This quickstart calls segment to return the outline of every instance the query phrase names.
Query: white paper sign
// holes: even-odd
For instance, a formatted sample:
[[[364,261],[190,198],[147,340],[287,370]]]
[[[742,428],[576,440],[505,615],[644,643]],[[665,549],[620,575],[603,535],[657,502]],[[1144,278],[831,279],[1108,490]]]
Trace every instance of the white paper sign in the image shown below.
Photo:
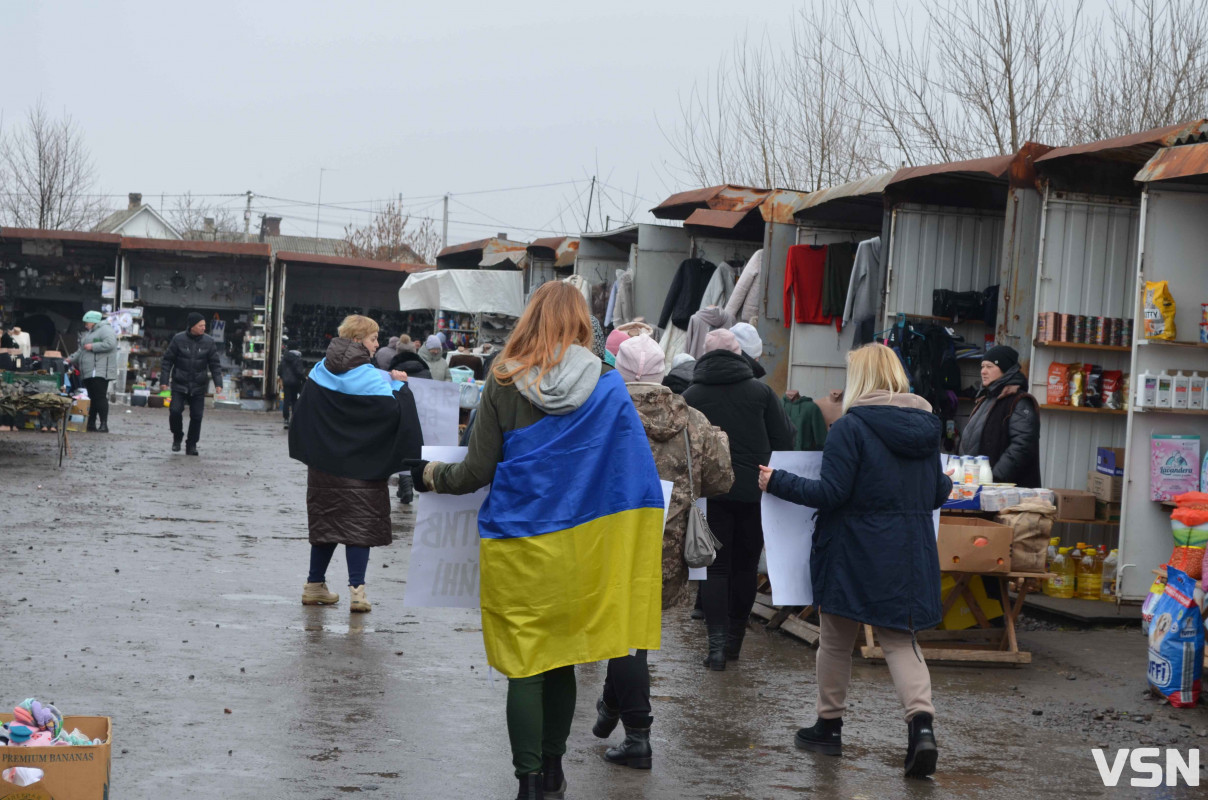
[[[458,445],[459,408],[460,404],[460,385],[452,382],[413,378],[409,378],[407,383],[415,399],[425,445],[454,447]]]
[[[762,520],[769,578],[775,605],[790,606],[812,605],[814,601],[810,571],[810,559],[815,522],[815,510],[764,493],[761,502]],[[772,453],[768,466],[808,478],[818,479],[823,453],[816,451],[778,451]]]
[[[479,608],[479,534],[477,518],[479,509],[489,493],[489,486],[474,493],[465,495],[440,494],[433,492],[417,492],[415,501],[416,519],[404,603],[411,607],[442,607]],[[425,445],[422,450],[422,458],[429,461],[456,462],[463,461],[468,448]],[[413,381],[413,383],[435,383],[431,381]]]
[[[452,495],[429,492],[416,493],[416,519],[404,603],[410,607],[439,607],[478,608],[480,604],[479,585],[479,552],[480,538],[477,519],[481,505],[489,493],[489,486],[474,493],[465,495]],[[425,445],[422,450],[422,458],[429,461],[456,462],[463,461],[468,448]],[[671,482],[661,481],[664,503],[664,526],[673,486]]]

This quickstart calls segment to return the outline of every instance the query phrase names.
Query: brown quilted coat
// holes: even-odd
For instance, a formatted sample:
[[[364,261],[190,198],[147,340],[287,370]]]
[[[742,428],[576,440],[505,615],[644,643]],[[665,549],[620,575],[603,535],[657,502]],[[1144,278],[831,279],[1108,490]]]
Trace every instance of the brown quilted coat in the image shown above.
[[[392,544],[391,506],[387,480],[370,481],[336,476],[309,467],[307,489],[307,504],[310,544],[339,544],[368,547],[382,546]]]

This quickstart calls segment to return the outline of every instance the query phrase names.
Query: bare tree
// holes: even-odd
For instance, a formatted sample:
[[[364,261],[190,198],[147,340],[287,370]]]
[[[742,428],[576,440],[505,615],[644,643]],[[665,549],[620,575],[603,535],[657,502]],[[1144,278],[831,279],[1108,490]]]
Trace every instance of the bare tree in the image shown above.
[[[356,227],[351,224],[345,227],[344,248],[347,256],[386,261],[432,264],[441,247],[441,237],[432,219],[423,219],[416,225],[412,225],[410,215],[405,213],[401,207],[391,202],[364,227]]]
[[[0,139],[0,213],[9,224],[19,227],[50,229],[86,229],[102,215],[103,207],[98,196],[91,194],[95,179],[94,167],[79,126],[67,115],[57,120],[52,118],[40,100],[27,113],[23,123]]]
[[[695,86],[680,104],[678,125],[666,136],[680,157],[674,171],[680,181],[701,185],[725,182],[812,189],[907,164],[916,165],[1015,152],[1027,141],[1061,145],[1108,137],[1203,116],[1208,108],[1208,4],[1176,0],[1110,0],[1105,14],[1089,19],[1082,0],[924,0],[915,9],[886,15],[884,4],[863,0],[845,5],[835,0],[819,0],[803,8],[794,20],[791,46],[777,52],[764,41],[739,40],[703,88]]]
[[[201,199],[193,196],[191,192],[187,192],[175,198],[174,205],[168,210],[167,219],[182,235],[209,233],[226,234],[242,232],[243,227],[241,217],[228,207],[208,203]],[[207,230],[206,219],[213,219],[213,229]]]

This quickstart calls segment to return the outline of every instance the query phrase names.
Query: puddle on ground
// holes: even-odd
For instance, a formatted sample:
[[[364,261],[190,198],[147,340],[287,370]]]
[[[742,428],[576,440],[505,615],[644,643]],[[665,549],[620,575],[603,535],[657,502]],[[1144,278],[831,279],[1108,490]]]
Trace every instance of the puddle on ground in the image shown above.
[[[248,601],[269,604],[287,604],[292,605],[296,603],[296,600],[290,600],[283,596],[254,594],[243,594],[235,593],[220,595],[224,599],[234,601]]]
[[[377,631],[373,626],[363,626],[355,624],[351,625],[346,623],[315,623],[311,624],[287,626],[287,630],[310,632],[325,632],[339,634],[360,633],[372,633]]]

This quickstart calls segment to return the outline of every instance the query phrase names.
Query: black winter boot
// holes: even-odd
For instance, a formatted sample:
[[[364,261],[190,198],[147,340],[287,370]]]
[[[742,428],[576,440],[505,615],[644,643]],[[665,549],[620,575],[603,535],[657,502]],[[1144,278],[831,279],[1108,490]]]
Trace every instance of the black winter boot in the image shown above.
[[[197,456],[199,455],[196,444],[190,444],[186,443],[186,455],[191,456]]]
[[[172,450],[174,452],[180,452],[181,448],[181,444],[183,437],[173,437]]]
[[[567,786],[561,763],[562,756],[543,755],[543,785],[544,797],[559,800],[564,797]]]
[[[725,648],[725,658],[729,661],[737,661],[739,657],[743,641],[747,628],[746,620],[732,620],[730,621]]]
[[[818,718],[816,722],[812,727],[799,729],[795,737],[795,743],[798,748],[827,755],[840,756],[842,752],[842,719],[828,719]]]
[[[519,789],[516,800],[544,800],[545,796],[543,786],[543,776],[541,772],[533,772],[519,778]]]
[[[599,738],[607,739],[615,729],[620,719],[620,712],[607,706],[602,696],[598,699],[596,708],[598,715],[597,720],[592,729],[592,734]]]
[[[102,433],[108,433],[109,431],[107,424],[107,420],[102,419],[99,423],[97,428],[97,432]]]
[[[707,629],[708,655],[703,662],[704,666],[715,671],[724,671],[726,667],[725,649],[727,638],[727,625],[714,626],[710,625]]]
[[[647,717],[644,723],[644,727],[633,727],[625,725],[626,738],[619,746],[608,749],[605,754],[605,759],[611,763],[638,769],[651,769],[652,763],[652,751],[649,740],[652,717]]]
[[[927,777],[935,772],[938,755],[938,751],[933,730],[933,717],[929,714],[919,713],[908,722],[908,746],[905,762],[905,776],[910,777]]]

